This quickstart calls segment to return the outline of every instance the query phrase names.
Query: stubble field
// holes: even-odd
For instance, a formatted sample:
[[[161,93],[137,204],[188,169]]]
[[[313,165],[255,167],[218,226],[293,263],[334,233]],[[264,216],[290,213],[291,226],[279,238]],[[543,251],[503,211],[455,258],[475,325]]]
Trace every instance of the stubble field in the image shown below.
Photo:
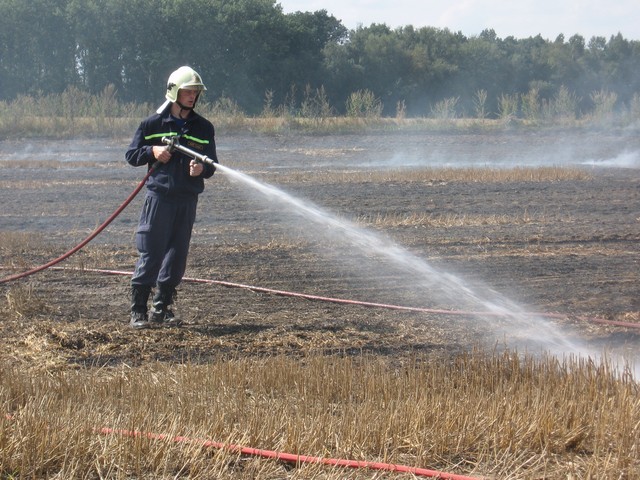
[[[187,274],[190,279],[178,288],[177,312],[185,322],[183,328],[137,331],[128,328],[128,276],[136,260],[134,233],[143,194],[139,195],[107,229],[80,252],[51,269],[1,286],[0,363],[31,377],[97,372],[245,362],[291,368],[291,358],[310,363],[320,358],[374,359],[393,373],[417,362],[453,365],[465,356],[548,351],[556,358],[602,355],[632,363],[640,345],[640,214],[640,140],[620,133],[531,132],[490,134],[422,133],[316,136],[219,135],[220,163],[266,183],[267,196],[226,171],[217,172],[201,195]],[[2,142],[0,149],[0,277],[4,277],[49,262],[81,242],[121,204],[145,173],[123,163],[127,139],[98,142]],[[566,448],[546,471],[542,452],[533,466],[494,460],[461,461],[462,471],[503,478],[565,478],[568,471],[597,473],[593,466],[580,470],[573,449]],[[454,456],[436,455],[441,467],[455,467]],[[18,413],[21,401],[4,399],[5,407]],[[367,441],[350,450],[367,456]],[[310,478],[280,471],[274,478]],[[626,472],[631,479],[638,464],[636,458]],[[290,292],[322,297],[318,299],[291,296]],[[330,452],[341,449],[318,440]]]

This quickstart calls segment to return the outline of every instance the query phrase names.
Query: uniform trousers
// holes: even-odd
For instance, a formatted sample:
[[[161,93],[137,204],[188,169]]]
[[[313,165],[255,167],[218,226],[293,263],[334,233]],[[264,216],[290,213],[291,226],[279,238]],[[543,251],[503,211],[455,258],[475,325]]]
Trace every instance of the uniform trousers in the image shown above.
[[[142,286],[175,288],[181,282],[186,269],[189,248],[192,231],[196,216],[197,195],[173,197],[147,193],[141,213],[138,228],[136,232],[136,246],[140,255],[137,261],[131,282],[133,286]]]

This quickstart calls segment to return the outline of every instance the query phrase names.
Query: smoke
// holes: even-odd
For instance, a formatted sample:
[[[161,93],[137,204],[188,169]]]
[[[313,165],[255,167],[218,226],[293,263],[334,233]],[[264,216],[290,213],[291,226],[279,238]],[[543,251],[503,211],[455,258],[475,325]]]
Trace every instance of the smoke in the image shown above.
[[[0,142],[0,161],[21,161],[44,162],[48,161],[69,162],[83,161],[100,163],[104,162],[123,161],[123,154],[122,145],[112,142],[74,139],[70,140],[49,140],[33,139],[28,141],[15,142],[11,141]]]
[[[366,134],[350,136],[339,141],[305,137],[305,149],[278,147],[279,157],[270,160],[268,169],[303,168],[308,170],[339,169],[363,169],[370,170],[437,168],[529,168],[546,167],[639,168],[640,144],[637,135],[621,131],[615,134],[601,133],[597,135],[583,134],[564,135],[551,132],[544,134],[535,133],[471,134],[450,135],[434,134],[403,134],[381,138]]]
[[[581,162],[581,165],[585,165],[595,167],[620,168],[636,169],[640,168],[640,152],[636,151],[625,151],[612,158],[600,159],[592,159]]]
[[[560,167],[577,167],[582,166],[608,168],[640,168],[640,150],[625,149],[619,152],[600,152],[598,156],[594,156],[593,152],[585,153],[585,146],[568,143],[554,145],[538,146],[524,148],[518,145],[508,145],[506,149],[501,146],[481,145],[474,151],[465,150],[457,152],[453,149],[445,149],[435,148],[427,152],[418,150],[406,149],[394,152],[387,157],[382,157],[375,160],[367,160],[354,165],[363,168],[387,169],[448,168],[517,168]]]

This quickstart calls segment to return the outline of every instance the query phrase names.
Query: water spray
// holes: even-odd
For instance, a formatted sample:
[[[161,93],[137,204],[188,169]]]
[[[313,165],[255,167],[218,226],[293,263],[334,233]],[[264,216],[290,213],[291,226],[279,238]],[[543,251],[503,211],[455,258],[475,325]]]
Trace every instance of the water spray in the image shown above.
[[[475,318],[483,320],[485,327],[490,327],[498,340],[501,336],[512,346],[522,347],[528,350],[541,348],[556,356],[580,356],[587,355],[594,359],[600,359],[601,355],[587,348],[579,342],[573,340],[559,327],[546,320],[543,315],[538,315],[527,312],[514,302],[494,291],[479,293],[477,289],[468,285],[464,279],[446,271],[442,271],[423,259],[414,255],[384,236],[362,228],[345,219],[341,219],[308,201],[293,196],[274,186],[262,182],[246,174],[224,166],[220,166],[222,171],[232,179],[244,183],[270,200],[286,205],[309,221],[328,228],[323,231],[336,232],[340,234],[340,239],[368,254],[373,254],[401,271],[407,278],[407,284],[455,303],[481,307],[485,312],[474,312]],[[495,318],[502,318],[501,326],[496,323]]]

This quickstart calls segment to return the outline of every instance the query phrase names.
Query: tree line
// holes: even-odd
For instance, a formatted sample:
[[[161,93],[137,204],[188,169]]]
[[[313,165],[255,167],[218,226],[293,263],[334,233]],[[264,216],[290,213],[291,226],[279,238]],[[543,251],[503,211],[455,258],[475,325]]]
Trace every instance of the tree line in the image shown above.
[[[285,13],[275,0],[0,0],[0,100],[8,101],[20,96],[57,94],[72,87],[95,95],[112,87],[120,100],[128,102],[159,102],[163,98],[167,77],[179,65],[190,65],[202,74],[208,89],[206,99],[226,98],[247,114],[256,114],[273,107],[297,109],[314,107],[325,113],[343,114],[354,107],[353,99],[370,101],[381,115],[426,116],[433,112],[446,115],[490,116],[515,110],[521,115],[528,108],[540,108],[563,94],[577,113],[597,108],[599,103],[610,102],[613,108],[626,108],[637,99],[640,91],[640,41],[625,39],[619,32],[608,38],[558,35],[557,39],[498,37],[491,28],[471,37],[445,29],[407,26],[393,29],[382,23],[349,30],[328,11]]]

